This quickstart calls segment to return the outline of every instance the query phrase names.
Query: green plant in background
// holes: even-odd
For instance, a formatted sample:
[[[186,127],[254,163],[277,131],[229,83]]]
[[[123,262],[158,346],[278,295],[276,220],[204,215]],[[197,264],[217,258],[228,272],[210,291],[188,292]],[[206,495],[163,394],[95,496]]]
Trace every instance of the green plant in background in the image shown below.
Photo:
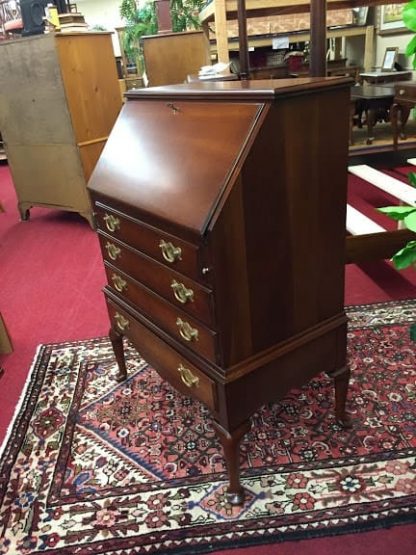
[[[378,210],[396,221],[402,221],[408,229],[416,233],[416,206],[390,206],[388,207],[378,208]],[[416,263],[416,240],[411,240],[391,258],[396,268],[400,270],[408,267]],[[408,176],[410,184],[414,187],[416,187],[416,173],[409,173]],[[415,202],[416,200],[416,188],[415,190]]]
[[[156,11],[154,0],[122,0],[119,9],[120,14],[125,23],[123,38],[123,45],[126,55],[130,62],[137,63],[137,59],[142,65],[143,59],[142,48],[140,42],[141,36],[157,34],[158,29]],[[170,0],[170,10],[172,22],[172,28],[173,32],[181,32],[192,29],[199,29],[201,25],[199,18],[199,13],[205,3],[205,0]]]
[[[405,5],[402,12],[402,17],[404,25],[411,31],[414,33],[416,33],[416,0],[412,0]],[[409,57],[413,57],[412,65],[415,70],[416,68],[416,35],[415,35],[406,46],[405,54]]]
[[[158,29],[154,2],[147,1],[139,5],[135,0],[122,0],[119,10],[121,18],[125,21],[125,26],[123,34],[123,46],[126,56],[130,63],[137,63],[138,60],[142,65],[142,50],[139,39],[143,36],[156,34]]]

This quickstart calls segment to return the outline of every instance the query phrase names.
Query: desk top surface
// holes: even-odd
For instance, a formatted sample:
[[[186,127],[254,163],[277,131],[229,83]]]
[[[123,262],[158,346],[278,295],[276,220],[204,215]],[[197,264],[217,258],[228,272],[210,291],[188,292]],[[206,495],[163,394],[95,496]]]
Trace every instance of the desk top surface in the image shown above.
[[[365,100],[388,98],[393,98],[395,94],[395,89],[394,85],[386,86],[365,85],[363,86],[353,86],[351,89],[351,97],[354,101],[354,99],[367,99]]]

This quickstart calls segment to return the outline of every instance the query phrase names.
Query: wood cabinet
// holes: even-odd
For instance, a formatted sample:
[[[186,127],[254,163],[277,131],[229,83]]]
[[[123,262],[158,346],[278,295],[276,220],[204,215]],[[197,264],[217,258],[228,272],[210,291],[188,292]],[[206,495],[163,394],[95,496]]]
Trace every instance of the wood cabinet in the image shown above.
[[[350,79],[334,78],[234,81],[161,87],[131,92],[89,183],[108,282],[105,291],[111,323],[110,335],[120,370],[119,379],[127,377],[121,337],[127,336],[151,365],[178,390],[199,400],[209,408],[224,450],[229,473],[229,500],[241,504],[244,495],[239,478],[239,441],[249,428],[251,415],[263,404],[284,397],[291,388],[300,386],[322,371],[335,375],[337,420],[343,421],[349,373],[346,363],[346,318],[343,309],[347,164],[349,124]],[[337,126],[327,115],[337,113]]]
[[[86,184],[120,110],[121,101],[110,33],[67,33],[41,35],[0,43],[0,126],[17,195],[21,217],[27,220],[31,206],[43,206],[78,212],[92,222],[91,211]]]
[[[204,32],[200,31],[188,31],[180,33],[166,33],[143,37],[143,52],[146,72],[149,86],[156,86],[170,84],[182,83],[186,82],[188,75],[197,74],[202,66],[210,64],[209,42]]]

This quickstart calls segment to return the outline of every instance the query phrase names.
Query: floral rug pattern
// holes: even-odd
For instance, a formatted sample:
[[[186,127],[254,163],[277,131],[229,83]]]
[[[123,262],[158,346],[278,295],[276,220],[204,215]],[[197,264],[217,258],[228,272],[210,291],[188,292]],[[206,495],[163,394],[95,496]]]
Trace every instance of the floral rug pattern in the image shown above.
[[[343,431],[333,419],[333,382],[323,374],[280,402],[262,407],[252,418],[252,428],[241,444],[242,481],[247,493],[243,507],[232,507],[223,496],[226,480],[224,461],[207,408],[175,392],[128,346],[128,381],[119,385],[115,380],[116,367],[110,343],[106,338],[40,346],[21,404],[3,451],[0,466],[0,554],[19,555],[46,553],[59,555],[82,554],[200,553],[232,546],[343,533],[409,522],[415,518],[416,494],[415,471],[416,424],[415,409],[416,392],[415,343],[409,337],[409,324],[416,320],[416,300],[347,308],[349,319],[349,361],[352,372],[348,408],[354,427]]]

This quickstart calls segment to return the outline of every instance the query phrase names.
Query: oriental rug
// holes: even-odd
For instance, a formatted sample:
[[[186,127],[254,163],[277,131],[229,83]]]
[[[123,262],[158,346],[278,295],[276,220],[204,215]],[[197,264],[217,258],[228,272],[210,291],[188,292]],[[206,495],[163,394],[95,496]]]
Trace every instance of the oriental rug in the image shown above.
[[[208,411],[200,404],[177,393],[128,345],[128,380],[122,384],[115,383],[116,365],[107,338],[40,346],[19,407],[3,447],[0,470],[0,554],[16,555],[53,554],[148,554],[201,553],[232,547],[361,531],[407,523],[415,519],[415,427],[415,342],[410,338],[409,327],[416,319],[416,300],[353,307],[346,309],[349,317],[349,361],[352,373],[348,407],[354,426],[347,430],[340,429],[334,419],[332,382],[323,374],[279,403],[266,405],[252,417],[252,428],[241,445],[242,477],[248,495],[243,507],[231,507],[223,496],[226,480],[224,462]]]

